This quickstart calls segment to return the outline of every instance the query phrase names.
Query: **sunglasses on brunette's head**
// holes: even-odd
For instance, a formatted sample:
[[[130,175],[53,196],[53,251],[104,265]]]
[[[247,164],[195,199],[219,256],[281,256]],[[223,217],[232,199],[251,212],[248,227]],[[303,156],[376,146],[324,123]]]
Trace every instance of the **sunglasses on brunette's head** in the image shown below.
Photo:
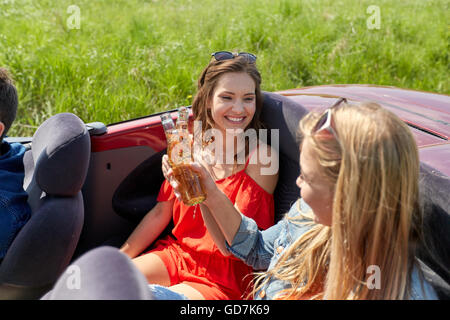
[[[235,53],[234,53],[227,51],[217,51],[219,52],[212,53],[211,56],[212,56],[218,61],[233,59],[238,56],[242,56],[242,57],[246,58],[247,62],[251,63],[255,63],[257,57],[253,54],[245,52]]]
[[[327,134],[331,134],[338,142],[339,140],[335,130],[334,129],[332,123],[332,110],[336,108],[342,104],[343,103],[347,103],[347,99],[345,98],[339,98],[333,105],[324,112],[317,122],[312,132],[315,134],[318,134],[323,132]]]

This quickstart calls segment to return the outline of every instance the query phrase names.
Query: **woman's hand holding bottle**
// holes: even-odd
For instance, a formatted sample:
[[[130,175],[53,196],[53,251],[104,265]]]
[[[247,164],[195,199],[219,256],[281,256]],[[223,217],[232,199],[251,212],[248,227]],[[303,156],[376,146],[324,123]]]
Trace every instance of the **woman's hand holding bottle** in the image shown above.
[[[215,195],[218,191],[220,191],[209,173],[204,166],[197,162],[193,162],[189,164],[189,165],[192,170],[197,173],[202,184],[205,192],[207,195],[206,199],[203,203],[208,206],[208,202],[214,201]],[[176,180],[173,174],[173,171],[170,165],[169,160],[167,155],[164,155],[162,159],[162,169],[164,177],[168,180],[174,190],[175,196],[181,201],[181,196],[179,190],[179,184]]]

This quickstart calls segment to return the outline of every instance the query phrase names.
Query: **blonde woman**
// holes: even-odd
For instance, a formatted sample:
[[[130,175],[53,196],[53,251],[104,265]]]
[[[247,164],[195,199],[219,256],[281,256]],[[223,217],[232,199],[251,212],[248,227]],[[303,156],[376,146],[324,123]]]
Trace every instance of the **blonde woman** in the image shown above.
[[[253,293],[256,299],[437,299],[436,294],[431,285],[424,280],[414,256],[415,247],[420,238],[421,214],[418,201],[419,160],[417,147],[408,127],[395,115],[374,103],[355,105],[341,103],[329,109],[324,114],[310,113],[299,123],[302,137],[300,162],[301,172],[297,182],[301,190],[301,198],[292,207],[287,216],[274,226],[261,232],[254,221],[238,212],[227,198],[216,186],[206,170],[196,163],[192,167],[200,173],[208,194],[202,209],[203,215],[212,217],[220,228],[209,228],[210,233],[222,233],[214,239],[223,239],[229,252],[257,270],[264,270],[256,280]],[[165,160],[163,169],[169,178],[172,173]]]

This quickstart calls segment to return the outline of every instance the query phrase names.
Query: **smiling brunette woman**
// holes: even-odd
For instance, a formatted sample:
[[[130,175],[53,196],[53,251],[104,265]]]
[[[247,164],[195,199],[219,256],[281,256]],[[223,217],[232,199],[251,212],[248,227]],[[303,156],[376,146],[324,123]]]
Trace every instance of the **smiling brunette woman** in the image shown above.
[[[157,199],[158,203],[144,218],[120,250],[130,256],[137,267],[146,277],[149,283],[169,287],[173,291],[182,294],[190,299],[239,299],[243,297],[251,278],[252,268],[230,254],[225,246],[221,232],[210,233],[206,228],[220,230],[210,214],[204,214],[205,205],[186,206],[176,198],[171,184],[166,180],[162,185]],[[262,102],[260,87],[261,79],[255,64],[256,56],[247,53],[233,54],[229,52],[216,52],[213,56],[209,64],[202,73],[198,83],[198,91],[192,106],[194,120],[202,121],[202,132],[211,129],[219,130],[224,141],[231,138],[229,131],[253,129],[257,131],[261,126],[260,117]],[[233,207],[256,221],[260,228],[265,229],[274,224],[274,211],[273,192],[277,182],[278,174],[260,175],[261,168],[267,166],[254,159],[250,164],[250,158],[258,153],[259,149],[263,148],[265,153],[276,156],[269,146],[259,142],[254,150],[249,150],[248,142],[242,150],[234,148],[226,148],[227,144],[222,142],[223,154],[234,160],[231,164],[220,161],[213,163],[201,162],[214,179],[213,183],[227,198]],[[168,224],[172,218],[175,224],[171,235],[159,240],[153,245],[151,250],[140,255],[155,240]],[[237,153],[245,153],[245,163],[237,163]],[[200,154],[195,155],[195,159],[202,159],[204,150],[200,148]],[[176,181],[171,181],[173,186],[177,186]],[[202,214],[195,214],[197,208]],[[226,215],[227,211],[221,213]]]

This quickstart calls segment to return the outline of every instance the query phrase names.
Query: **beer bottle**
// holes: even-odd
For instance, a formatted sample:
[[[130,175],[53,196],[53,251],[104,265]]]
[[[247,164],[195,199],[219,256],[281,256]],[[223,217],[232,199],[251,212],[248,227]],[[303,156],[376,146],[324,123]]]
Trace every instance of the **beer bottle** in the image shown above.
[[[161,120],[166,136],[168,146],[167,150],[169,161],[173,171],[173,175],[179,185],[179,190],[183,203],[187,205],[194,205],[202,202],[206,199],[206,195],[197,174],[189,168],[189,163],[193,160],[191,139],[189,133],[188,128],[189,110],[183,106],[179,111],[176,127],[169,112],[161,115]]]

